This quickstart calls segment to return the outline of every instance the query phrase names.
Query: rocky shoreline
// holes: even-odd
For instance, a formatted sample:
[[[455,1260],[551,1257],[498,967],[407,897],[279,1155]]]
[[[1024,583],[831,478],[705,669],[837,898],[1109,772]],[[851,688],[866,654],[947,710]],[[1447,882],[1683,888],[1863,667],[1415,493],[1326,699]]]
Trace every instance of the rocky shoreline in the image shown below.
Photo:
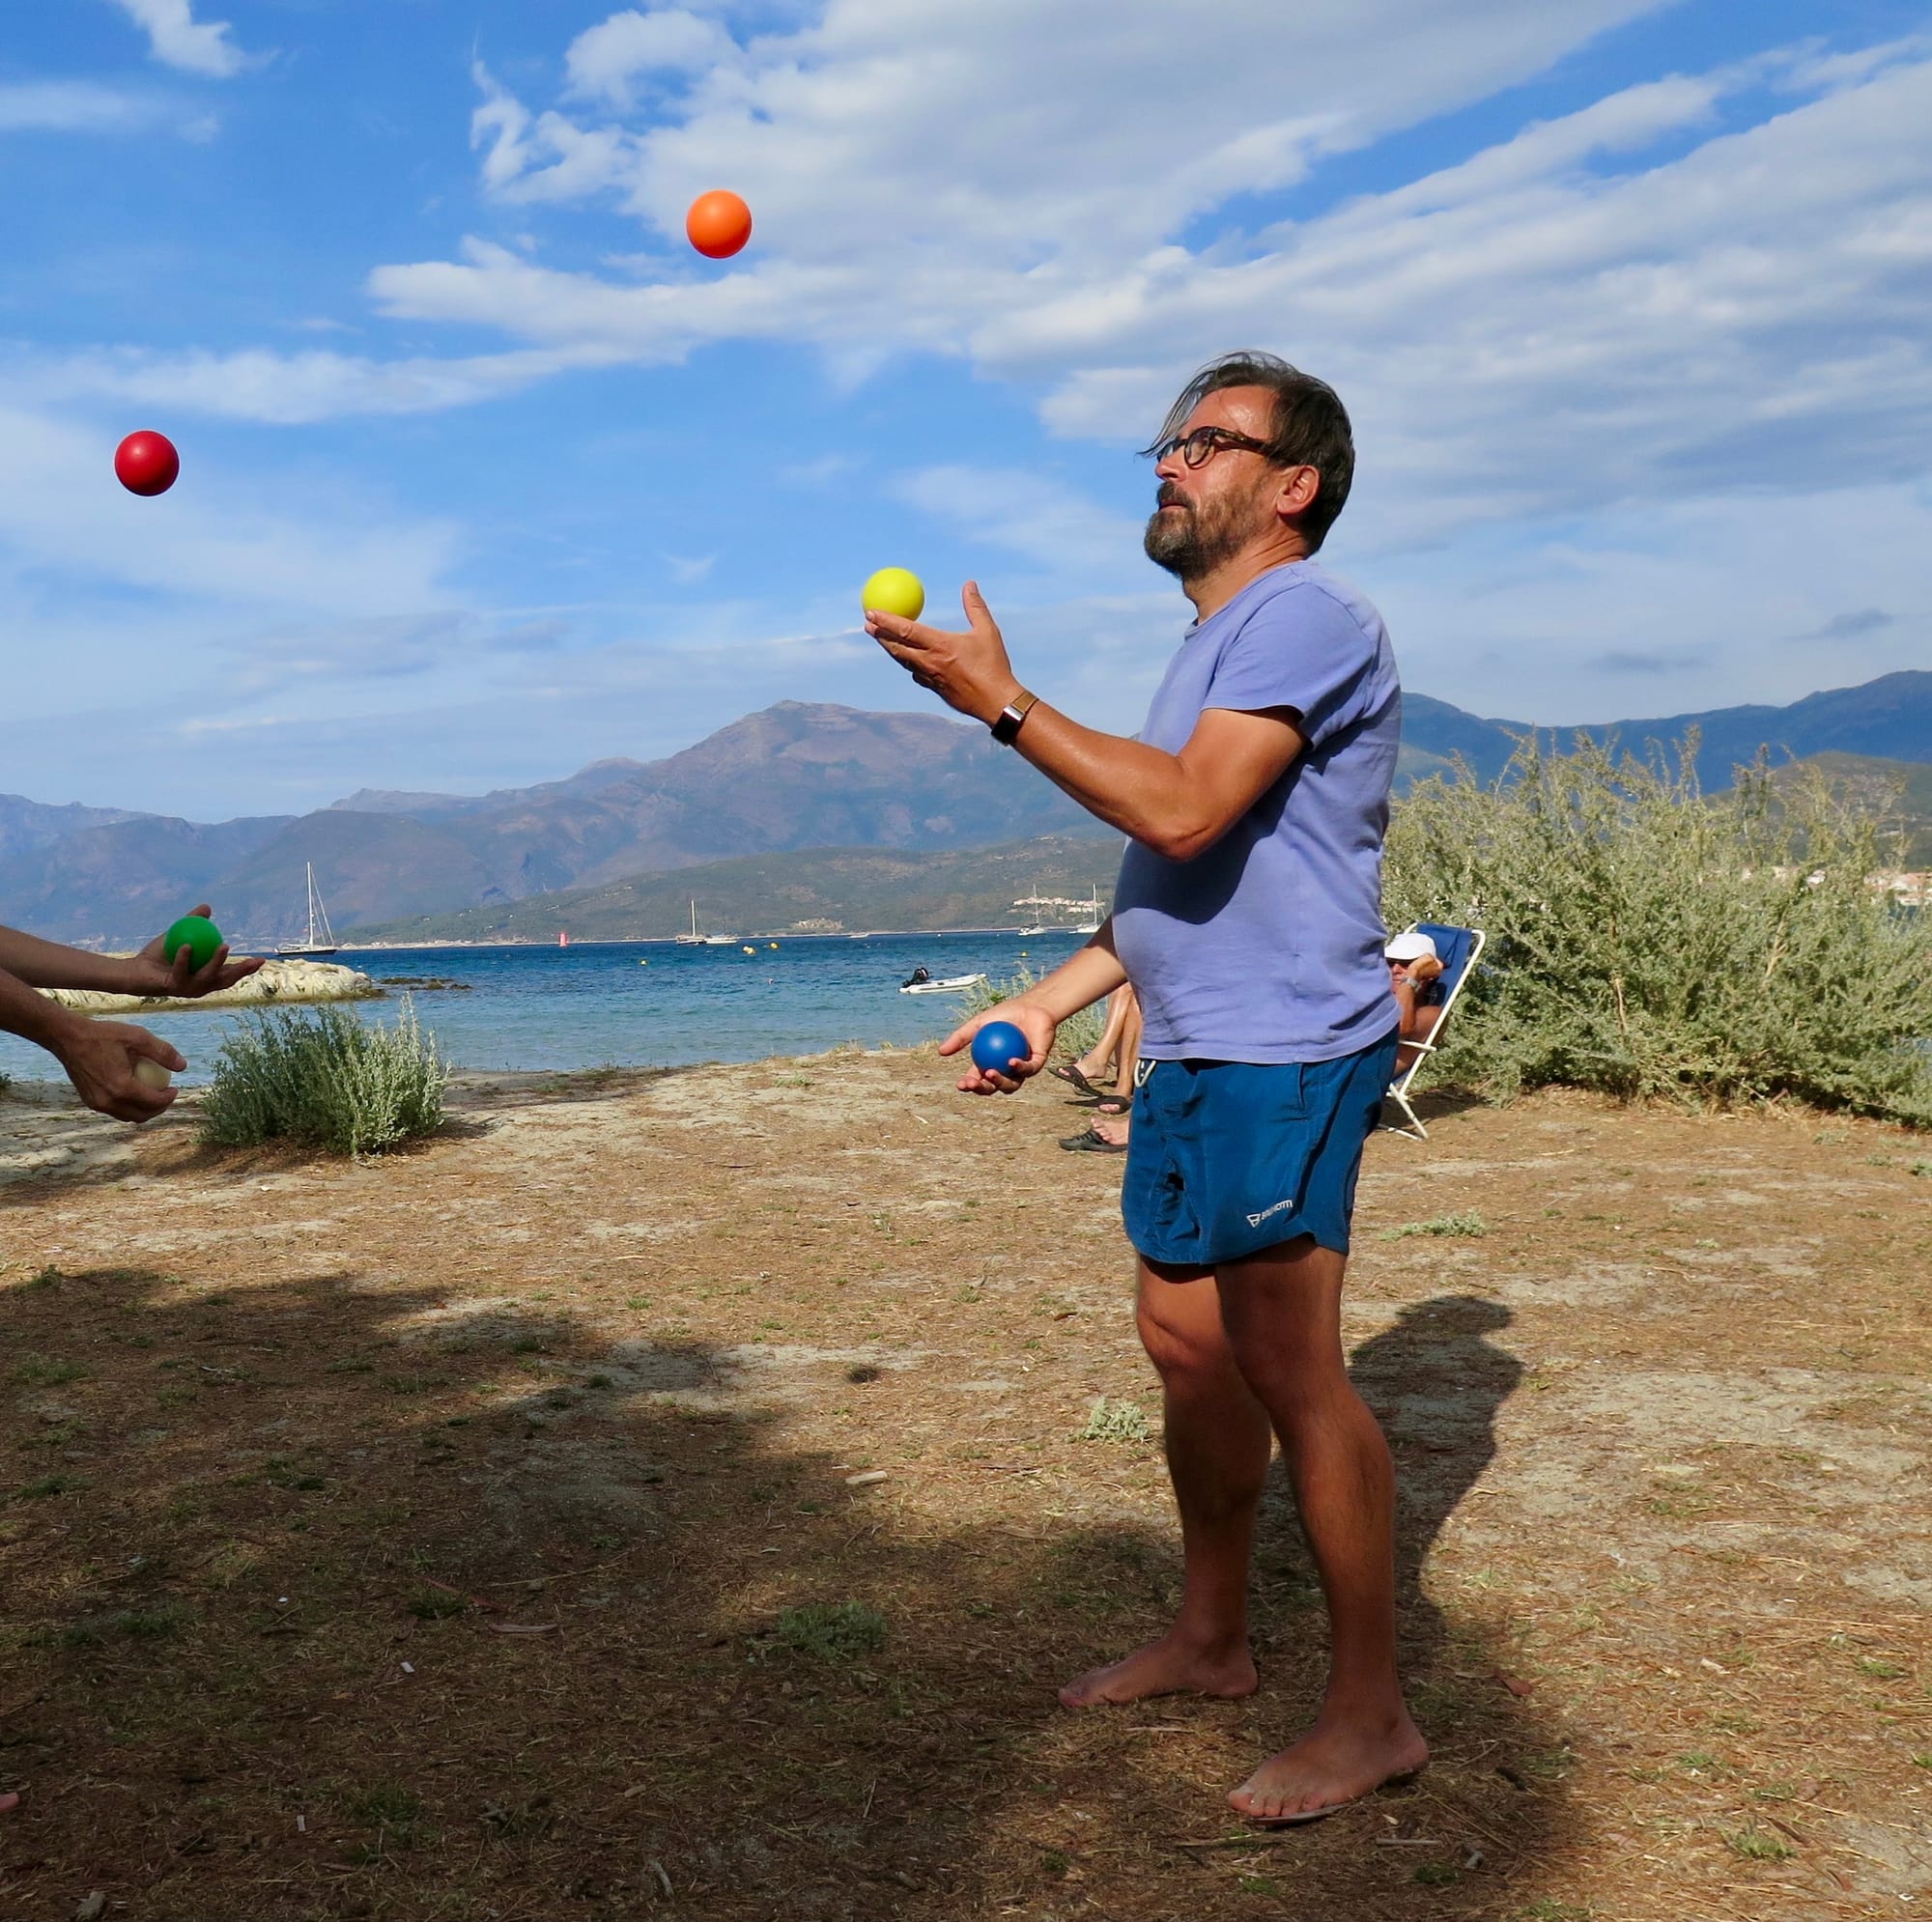
[[[384,991],[367,974],[341,964],[300,959],[271,959],[261,970],[223,991],[199,998],[127,995],[81,989],[44,989],[41,992],[67,1008],[93,1015],[149,1014],[201,1009],[355,1001],[382,998]]]

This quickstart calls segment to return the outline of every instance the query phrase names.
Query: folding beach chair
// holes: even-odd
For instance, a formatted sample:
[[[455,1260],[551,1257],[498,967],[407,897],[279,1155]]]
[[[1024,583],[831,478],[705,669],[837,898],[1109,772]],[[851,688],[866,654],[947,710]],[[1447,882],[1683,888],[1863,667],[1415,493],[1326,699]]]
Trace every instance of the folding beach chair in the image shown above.
[[[1406,1118],[1407,1126],[1386,1125],[1389,1131],[1427,1141],[1427,1131],[1409,1101],[1408,1090],[1417,1073],[1439,1045],[1453,1009],[1487,943],[1484,930],[1418,921],[1405,932],[1418,932],[1432,939],[1444,969],[1438,979],[1444,991],[1438,1016],[1429,1041],[1406,1042],[1402,1046],[1416,1050],[1415,1058],[1387,1089],[1387,1098],[1397,1104]]]

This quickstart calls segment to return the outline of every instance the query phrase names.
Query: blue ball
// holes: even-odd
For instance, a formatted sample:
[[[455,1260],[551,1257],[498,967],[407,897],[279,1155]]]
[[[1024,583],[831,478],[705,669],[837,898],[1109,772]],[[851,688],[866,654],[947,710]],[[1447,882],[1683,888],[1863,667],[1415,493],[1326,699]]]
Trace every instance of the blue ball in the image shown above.
[[[1031,1045],[1018,1026],[1007,1021],[994,1021],[983,1026],[976,1032],[971,1047],[972,1060],[977,1067],[983,1072],[1010,1075],[1012,1061],[1030,1057]]]

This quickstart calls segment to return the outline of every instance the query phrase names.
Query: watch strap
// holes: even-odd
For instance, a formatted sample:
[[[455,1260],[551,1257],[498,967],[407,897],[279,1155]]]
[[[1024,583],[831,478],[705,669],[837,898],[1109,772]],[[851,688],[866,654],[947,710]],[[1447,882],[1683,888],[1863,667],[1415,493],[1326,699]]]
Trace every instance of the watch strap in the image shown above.
[[[1023,690],[989,724],[993,739],[1002,745],[1010,746],[1016,738],[1023,722],[1037,701],[1037,695]]]

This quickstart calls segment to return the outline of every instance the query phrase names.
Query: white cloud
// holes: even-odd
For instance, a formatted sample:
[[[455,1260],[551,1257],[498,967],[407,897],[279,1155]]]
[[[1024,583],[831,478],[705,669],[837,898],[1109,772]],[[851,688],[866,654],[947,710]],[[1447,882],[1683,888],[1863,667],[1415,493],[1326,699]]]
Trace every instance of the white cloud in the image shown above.
[[[1061,575],[1102,569],[1116,573],[1139,547],[1141,524],[1104,510],[1076,491],[1028,470],[989,468],[953,464],[931,466],[904,476],[893,489],[896,496],[944,522],[973,541],[1005,548]]]
[[[160,115],[161,103],[154,99],[94,82],[39,80],[0,85],[0,131],[120,132],[137,129],[153,123]]]
[[[197,469],[192,445],[185,449],[182,478],[169,495],[148,501],[124,492],[112,476],[113,443],[73,424],[10,406],[0,406],[0,437],[10,455],[0,466],[0,582],[20,597],[11,605],[22,611],[32,583],[79,581],[141,590],[227,611],[300,610],[304,616],[368,617],[448,603],[442,580],[456,558],[456,533],[447,523],[357,514],[313,495],[274,511],[240,484]]]
[[[195,22],[190,0],[114,0],[148,35],[153,56],[161,63],[188,72],[214,78],[233,78],[250,64],[249,57],[229,39],[232,29],[228,22]]]
[[[656,73],[699,74],[736,59],[737,46],[718,23],[671,7],[647,14],[632,11],[621,12],[579,35],[567,50],[566,63],[571,96],[629,109],[639,76]]]

